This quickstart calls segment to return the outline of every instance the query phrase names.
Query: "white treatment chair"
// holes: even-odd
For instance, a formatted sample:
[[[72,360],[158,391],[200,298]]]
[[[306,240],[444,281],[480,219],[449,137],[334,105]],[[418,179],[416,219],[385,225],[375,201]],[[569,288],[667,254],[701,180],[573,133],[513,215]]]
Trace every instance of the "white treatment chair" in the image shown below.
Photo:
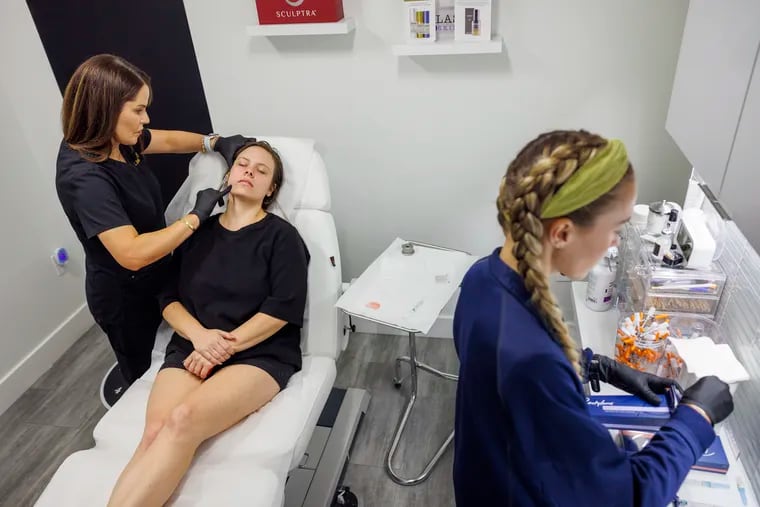
[[[336,374],[336,360],[345,343],[341,318],[334,306],[341,291],[341,263],[335,227],[330,210],[330,197],[327,174],[323,161],[311,140],[287,138],[262,138],[270,142],[281,154],[285,168],[285,181],[272,211],[284,217],[297,227],[311,254],[308,276],[308,293],[302,337],[303,367],[271,402],[233,427],[204,443],[199,449],[191,467],[169,504],[180,506],[220,505],[231,506],[329,505],[362,412],[366,412],[369,396],[363,391],[350,389],[337,396],[330,396]],[[144,424],[148,396],[172,331],[164,322],[158,332],[151,367],[100,420],[94,430],[95,447],[69,456],[59,468],[36,504],[40,507],[72,507],[105,505],[117,478],[139,442]],[[227,168],[219,154],[198,154],[191,161],[188,177],[167,209],[167,224],[191,210],[197,190],[209,187],[218,187]],[[331,424],[318,423],[329,396],[332,408]]]

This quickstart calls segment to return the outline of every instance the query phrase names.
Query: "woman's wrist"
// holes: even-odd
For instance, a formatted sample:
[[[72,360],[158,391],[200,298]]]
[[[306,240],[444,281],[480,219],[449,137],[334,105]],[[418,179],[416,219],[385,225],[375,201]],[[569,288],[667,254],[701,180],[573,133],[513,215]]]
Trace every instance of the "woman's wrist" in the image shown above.
[[[235,340],[228,340],[228,345],[229,343],[231,350],[232,348],[232,355],[233,355],[241,351],[240,344],[238,340],[237,339]],[[235,330],[230,333],[235,334]]]
[[[682,404],[690,408],[696,412],[700,415],[711,425],[713,425],[712,421],[705,411],[700,407],[694,404],[690,403],[687,402]]]
[[[199,217],[195,214],[194,213],[190,213],[190,214],[185,215],[182,220],[192,226],[193,231],[197,230],[197,229],[200,225],[200,221]]]
[[[215,145],[217,141],[220,136],[217,134],[208,134],[206,135],[201,135],[200,153],[208,153],[214,150]]]
[[[205,328],[199,324],[197,326],[193,326],[188,330],[187,334],[187,338],[193,345],[193,349],[197,349],[196,343],[201,334],[205,331]]]

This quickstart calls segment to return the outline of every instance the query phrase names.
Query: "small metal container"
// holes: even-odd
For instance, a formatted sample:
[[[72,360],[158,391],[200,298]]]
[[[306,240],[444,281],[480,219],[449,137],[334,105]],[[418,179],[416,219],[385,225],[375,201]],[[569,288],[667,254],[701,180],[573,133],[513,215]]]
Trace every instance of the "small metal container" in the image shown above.
[[[402,244],[401,250],[403,255],[410,255],[414,254],[414,247],[413,243],[409,242]]]
[[[649,212],[647,222],[646,232],[650,234],[657,235],[661,234],[667,223],[670,212],[673,208],[667,201],[663,200],[649,204]]]

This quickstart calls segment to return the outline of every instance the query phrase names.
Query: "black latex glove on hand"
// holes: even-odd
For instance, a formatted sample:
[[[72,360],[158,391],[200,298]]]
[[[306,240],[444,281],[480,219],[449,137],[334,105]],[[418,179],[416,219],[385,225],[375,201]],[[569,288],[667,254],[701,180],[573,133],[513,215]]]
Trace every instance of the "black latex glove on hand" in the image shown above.
[[[622,390],[639,397],[654,406],[660,405],[659,394],[665,394],[670,387],[682,391],[681,387],[675,380],[661,377],[636,370],[605,356],[593,355],[589,367],[589,376],[594,390],[598,392],[598,385],[594,387],[594,379],[607,383]]]
[[[715,376],[708,376],[700,379],[693,385],[685,391],[680,403],[699,407],[706,413],[713,425],[722,421],[730,415],[734,408],[733,399],[727,384],[723,382]]]
[[[227,163],[228,168],[232,166],[234,162],[234,156],[237,150],[245,144],[257,140],[254,138],[249,138],[238,134],[230,137],[223,137],[219,136],[214,143],[213,150],[221,154]]]
[[[208,219],[216,205],[223,206],[224,202],[223,197],[229,193],[231,189],[231,186],[227,186],[226,188],[220,191],[216,189],[209,188],[199,191],[196,198],[195,207],[188,213],[196,215],[201,223]]]

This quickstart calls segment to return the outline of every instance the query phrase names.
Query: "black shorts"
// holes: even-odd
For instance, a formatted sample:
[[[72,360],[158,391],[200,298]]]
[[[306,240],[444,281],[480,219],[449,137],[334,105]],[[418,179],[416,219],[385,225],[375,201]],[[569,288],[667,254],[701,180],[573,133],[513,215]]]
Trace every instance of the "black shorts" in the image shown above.
[[[207,378],[210,378],[214,373],[227,366],[238,364],[245,364],[257,367],[261,369],[271,376],[276,382],[281,390],[285,389],[289,380],[298,370],[295,366],[283,362],[271,356],[252,356],[243,354],[239,356],[235,355],[220,365],[214,367]],[[165,356],[164,362],[160,369],[169,368],[174,368],[185,369],[183,362],[193,352],[192,344],[183,338],[179,338],[175,335],[167,346]],[[179,339],[188,343],[190,348],[179,343]]]

